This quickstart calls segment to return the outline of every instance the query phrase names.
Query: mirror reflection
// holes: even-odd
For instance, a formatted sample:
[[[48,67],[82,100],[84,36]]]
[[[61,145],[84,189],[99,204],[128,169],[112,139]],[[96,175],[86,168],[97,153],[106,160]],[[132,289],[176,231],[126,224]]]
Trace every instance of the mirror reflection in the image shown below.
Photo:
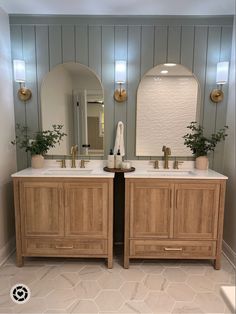
[[[78,154],[81,155],[103,156],[104,152],[104,97],[103,88],[99,79],[95,73],[87,67],[78,63],[69,62],[71,63],[60,64],[47,74],[43,82],[41,90],[41,110],[42,130],[50,129],[53,124],[63,124],[63,131],[68,134],[60,145],[52,149],[47,153],[50,155],[69,155],[71,150],[71,145],[78,145]]]
[[[186,127],[192,121],[198,121],[199,109],[199,84],[192,72],[181,65],[170,63],[159,65],[153,68],[146,73],[139,84],[137,96],[136,131],[136,156],[163,156],[162,146],[171,147],[171,156],[192,156],[191,151],[184,144],[183,135],[186,134]]]

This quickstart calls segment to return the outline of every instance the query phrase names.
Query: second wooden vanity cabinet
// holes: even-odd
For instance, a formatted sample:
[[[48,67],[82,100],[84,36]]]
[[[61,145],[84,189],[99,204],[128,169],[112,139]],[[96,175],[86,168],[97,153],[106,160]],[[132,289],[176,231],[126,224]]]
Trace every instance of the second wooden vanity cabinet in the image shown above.
[[[125,252],[124,267],[129,268],[129,259],[136,258],[156,258],[211,259],[215,260],[215,268],[220,269],[220,260],[222,236],[225,187],[225,180],[200,180],[140,178],[126,178],[125,232]]]
[[[108,259],[108,267],[112,268],[113,214],[113,178],[14,178],[14,187],[16,226],[17,256],[17,262],[18,266],[23,265],[23,260],[24,256],[54,256],[77,257],[103,257]]]

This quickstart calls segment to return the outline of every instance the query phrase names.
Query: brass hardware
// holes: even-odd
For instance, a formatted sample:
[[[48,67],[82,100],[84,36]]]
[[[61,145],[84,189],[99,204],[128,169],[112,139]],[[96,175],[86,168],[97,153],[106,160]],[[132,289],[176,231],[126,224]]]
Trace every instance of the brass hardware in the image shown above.
[[[165,247],[164,250],[167,251],[181,251],[184,249],[182,248],[175,248]]]
[[[169,169],[168,162],[168,156],[172,155],[171,154],[171,149],[169,147],[163,146],[162,150],[164,153],[164,169]]]
[[[80,168],[85,168],[85,163],[88,162],[89,162],[89,160],[85,160],[81,159],[80,166]]]
[[[174,165],[174,169],[179,169],[179,165],[185,163],[182,161],[175,160]]]
[[[76,168],[76,160],[75,160],[77,153],[78,147],[77,145],[73,145],[71,148],[71,158],[72,156],[71,168]]]
[[[20,84],[20,89],[18,91],[18,98],[22,101],[27,101],[31,99],[32,95],[32,94],[31,90],[27,88],[24,85],[23,87],[21,82]]]
[[[64,246],[56,245],[56,249],[73,249],[73,245],[71,246]]]
[[[159,160],[155,160],[150,162],[154,163],[154,169],[159,169]]]
[[[61,164],[61,168],[66,168],[66,160],[64,159],[60,159],[62,160],[58,160],[55,162],[60,162]]]
[[[119,83],[119,89],[116,89],[114,93],[114,99],[118,102],[123,102],[127,100],[127,94],[125,89],[122,89],[122,83]]]
[[[224,97],[224,92],[220,89],[213,89],[210,95],[210,99],[215,103],[218,103],[222,101]]]

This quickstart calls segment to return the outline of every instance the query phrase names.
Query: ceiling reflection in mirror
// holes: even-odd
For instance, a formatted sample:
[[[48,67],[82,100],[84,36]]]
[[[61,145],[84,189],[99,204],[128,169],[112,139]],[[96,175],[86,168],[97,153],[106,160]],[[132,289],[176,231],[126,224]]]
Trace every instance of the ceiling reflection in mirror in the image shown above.
[[[92,156],[104,156],[104,97],[103,88],[100,80],[92,70],[85,66],[78,63],[69,62],[57,66],[47,74],[43,81],[41,91],[41,112],[42,130],[49,130],[53,124],[63,124],[63,130],[67,135],[60,145],[48,151],[48,155],[70,155],[72,145],[78,145],[78,154]]]
[[[183,137],[187,132],[187,126],[192,121],[198,121],[199,117],[199,86],[198,82],[191,71],[181,65],[169,63],[159,65],[153,68],[146,73],[139,84],[137,95],[136,130],[136,156],[159,156],[163,155],[162,148],[164,145],[171,148],[171,156],[192,156],[191,151],[185,146]]]

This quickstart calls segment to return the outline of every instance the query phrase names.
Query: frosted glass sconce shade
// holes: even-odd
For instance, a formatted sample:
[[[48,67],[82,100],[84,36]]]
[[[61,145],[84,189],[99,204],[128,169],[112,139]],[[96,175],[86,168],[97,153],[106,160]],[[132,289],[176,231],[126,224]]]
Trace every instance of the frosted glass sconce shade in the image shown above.
[[[126,100],[127,98],[127,94],[125,89],[122,89],[122,83],[123,85],[126,81],[126,61],[124,60],[117,60],[119,61],[115,61],[115,83],[119,84],[119,89],[116,89],[114,93],[114,99],[118,102],[122,102]]]
[[[125,83],[126,81],[126,61],[120,60],[121,61],[116,61],[115,64],[115,82],[118,83]]]
[[[14,77],[15,82],[17,82],[21,83],[25,82],[25,61],[23,60],[13,60]]]
[[[229,66],[229,62],[221,62],[217,63],[217,68],[216,83],[219,84],[226,84],[228,80],[228,74]]]
[[[224,93],[222,89],[222,86],[228,82],[229,63],[228,61],[223,61],[225,62],[219,62],[217,63],[216,84],[220,86],[219,87],[215,89],[213,89],[210,95],[210,99],[215,103],[218,103],[222,101],[224,97]]]
[[[24,86],[25,80],[25,61],[23,60],[13,60],[13,64],[14,80],[20,84],[20,87],[18,91],[18,97],[21,101],[25,101],[29,100],[32,96],[32,91]]]

